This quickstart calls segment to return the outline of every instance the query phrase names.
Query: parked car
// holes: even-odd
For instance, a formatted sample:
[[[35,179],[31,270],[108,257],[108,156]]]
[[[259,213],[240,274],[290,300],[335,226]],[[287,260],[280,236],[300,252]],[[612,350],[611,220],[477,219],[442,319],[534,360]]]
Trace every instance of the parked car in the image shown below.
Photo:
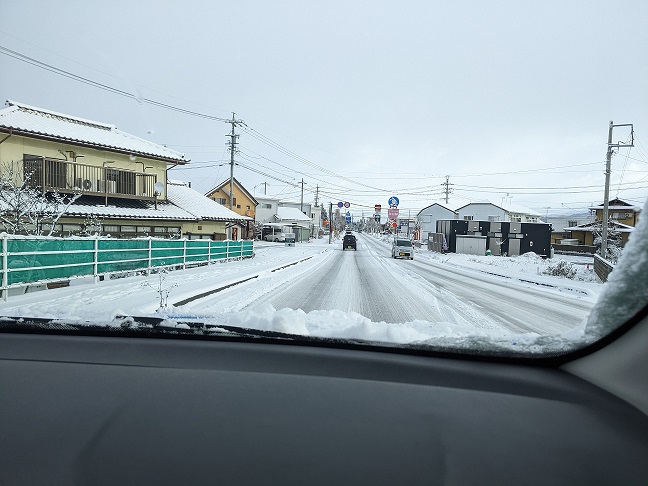
[[[354,235],[350,234],[345,234],[344,238],[343,239],[343,250],[350,249],[357,250],[357,243],[356,238]]]
[[[413,246],[410,240],[404,239],[395,239],[392,246],[392,258],[405,258],[413,260],[414,256],[414,251]]]
[[[270,233],[263,237],[264,241],[277,242],[285,242],[285,233]]]

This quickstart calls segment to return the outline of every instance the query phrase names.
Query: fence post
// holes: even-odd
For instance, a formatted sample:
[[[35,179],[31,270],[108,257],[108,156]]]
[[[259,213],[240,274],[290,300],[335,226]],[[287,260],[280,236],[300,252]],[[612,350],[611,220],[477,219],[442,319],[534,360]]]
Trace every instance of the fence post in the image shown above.
[[[183,239],[183,261],[182,268],[185,269],[186,267],[186,261],[187,243],[187,238]]]
[[[208,263],[211,263],[211,256],[212,240],[208,240]]]
[[[149,277],[150,273],[152,265],[152,239],[149,235],[148,240],[148,264],[146,274]]]
[[[94,240],[93,264],[93,268],[94,284],[97,284],[99,280],[98,271],[98,240],[99,242],[98,236],[95,235]]]
[[[5,302],[8,300],[8,259],[7,250],[8,252],[7,234],[3,232],[2,239],[2,282],[3,298]]]
[[[226,260],[229,260],[230,244],[230,240],[226,240]]]

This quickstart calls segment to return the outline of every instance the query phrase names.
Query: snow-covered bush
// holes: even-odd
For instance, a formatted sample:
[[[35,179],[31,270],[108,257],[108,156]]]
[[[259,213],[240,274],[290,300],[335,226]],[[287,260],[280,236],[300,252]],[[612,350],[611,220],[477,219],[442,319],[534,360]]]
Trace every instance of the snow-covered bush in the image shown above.
[[[569,262],[563,260],[559,260],[554,264],[549,264],[543,273],[547,275],[558,276],[565,277],[570,279],[574,279],[576,275],[577,271],[573,264]]]

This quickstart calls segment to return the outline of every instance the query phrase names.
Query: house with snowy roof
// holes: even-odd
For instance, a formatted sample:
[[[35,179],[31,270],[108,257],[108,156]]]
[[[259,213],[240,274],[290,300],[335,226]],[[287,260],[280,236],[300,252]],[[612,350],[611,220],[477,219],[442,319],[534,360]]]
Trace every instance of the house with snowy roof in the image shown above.
[[[540,213],[525,207],[511,204],[496,204],[490,201],[471,202],[457,209],[456,208],[457,218],[461,220],[474,220],[478,221],[501,222],[534,223],[540,222]]]
[[[417,214],[417,218],[420,228],[422,239],[427,240],[429,233],[437,233],[437,220],[448,220],[457,218],[457,213],[450,207],[441,203],[434,203],[420,210]]]
[[[250,239],[254,237],[254,224],[256,213],[256,209],[259,204],[257,200],[236,178],[232,178],[231,183],[229,178],[213,188],[204,195],[240,215],[252,219],[243,221],[238,228],[234,228],[233,231],[238,232],[239,230],[243,238]],[[232,190],[232,200],[230,205],[230,187]]]
[[[225,239],[227,225],[250,219],[226,209],[184,184],[170,184],[166,177],[168,168],[188,163],[182,154],[161,145],[121,131],[114,125],[85,119],[8,100],[5,107],[0,110],[0,170],[10,173],[16,184],[50,194],[54,193],[74,195],[75,199],[58,221],[55,234],[64,236],[84,232],[90,219],[94,227],[99,220],[103,233],[118,237],[131,237],[148,235],[165,237],[183,235],[193,238]]]
[[[617,198],[609,200],[608,207],[609,230],[612,234],[616,233],[619,237],[619,243],[621,247],[625,246],[639,219],[640,207],[636,206]],[[604,204],[600,204],[589,208],[594,215],[594,221],[578,225],[574,225],[564,228],[564,231],[569,232],[571,239],[578,240],[581,245],[594,245],[595,240],[601,233],[601,225],[603,218]]]
[[[274,232],[295,233],[298,241],[307,241],[311,233],[313,223],[313,219],[316,215],[311,212],[311,204],[282,201],[278,198],[264,196],[262,197],[256,196],[259,203],[257,210],[257,220],[263,223],[265,228],[263,234]]]

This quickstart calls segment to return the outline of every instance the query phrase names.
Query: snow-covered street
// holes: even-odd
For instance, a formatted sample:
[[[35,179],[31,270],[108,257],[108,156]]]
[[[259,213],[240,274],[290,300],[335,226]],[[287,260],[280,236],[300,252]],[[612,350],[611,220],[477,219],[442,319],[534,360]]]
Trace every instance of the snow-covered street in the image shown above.
[[[340,240],[321,239],[291,247],[273,243],[256,243],[255,258],[171,272],[163,276],[162,288],[169,288],[168,308],[159,310],[160,275],[155,275],[106,280],[95,285],[87,279],[73,281],[70,287],[14,296],[0,307],[5,316],[30,316],[109,323],[119,315],[162,316],[319,336],[409,342],[443,336],[540,335],[564,333],[582,322],[594,304],[602,286],[593,282],[572,280],[541,274],[548,262],[532,255],[509,258],[432,253],[424,249],[417,250],[414,261],[391,259],[389,242],[370,235],[358,235],[358,251],[342,251]]]

